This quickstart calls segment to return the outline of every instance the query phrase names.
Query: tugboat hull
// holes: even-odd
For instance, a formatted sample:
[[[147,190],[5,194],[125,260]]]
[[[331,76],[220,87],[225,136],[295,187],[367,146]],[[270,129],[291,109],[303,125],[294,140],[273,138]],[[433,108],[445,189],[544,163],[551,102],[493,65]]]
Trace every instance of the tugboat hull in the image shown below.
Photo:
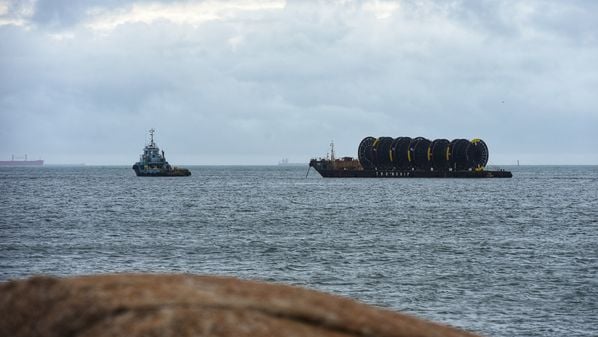
[[[176,168],[169,170],[164,169],[154,170],[141,170],[136,164],[132,167],[135,172],[137,176],[150,177],[168,177],[191,176],[191,172],[187,169],[181,168]]]
[[[184,173],[178,172],[163,172],[155,174],[143,173],[139,173],[135,174],[138,176],[145,177],[176,177],[185,176],[189,176],[192,174],[189,172]]]

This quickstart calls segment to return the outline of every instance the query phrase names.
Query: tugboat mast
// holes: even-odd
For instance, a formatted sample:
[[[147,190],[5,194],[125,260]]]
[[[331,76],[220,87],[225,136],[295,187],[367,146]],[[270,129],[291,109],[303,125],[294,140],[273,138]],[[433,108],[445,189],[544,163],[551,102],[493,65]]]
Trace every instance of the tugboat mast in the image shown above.
[[[150,136],[150,146],[154,147],[155,145],[153,138],[153,136],[155,131],[156,130],[152,128],[149,130]]]

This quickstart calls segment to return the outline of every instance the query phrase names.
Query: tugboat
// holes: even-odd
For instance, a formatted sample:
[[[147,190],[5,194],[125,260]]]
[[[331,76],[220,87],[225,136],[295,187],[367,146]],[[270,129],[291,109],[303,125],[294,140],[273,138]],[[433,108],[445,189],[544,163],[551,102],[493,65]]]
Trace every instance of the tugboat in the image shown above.
[[[153,129],[149,129],[150,137],[150,144],[145,146],[143,153],[140,157],[140,160],[133,165],[132,168],[135,172],[137,176],[190,176],[191,172],[185,168],[172,167],[165,159],[164,151],[160,151],[160,150],[155,143],[153,137],[155,130]]]

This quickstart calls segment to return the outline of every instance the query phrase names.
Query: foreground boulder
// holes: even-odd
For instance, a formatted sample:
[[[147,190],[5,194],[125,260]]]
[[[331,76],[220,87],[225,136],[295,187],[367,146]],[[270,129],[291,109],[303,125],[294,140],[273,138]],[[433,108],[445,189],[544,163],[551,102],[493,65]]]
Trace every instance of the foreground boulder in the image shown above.
[[[233,336],[237,337],[250,336],[337,336],[475,336],[469,333],[402,314],[370,306],[345,298],[291,286],[243,280],[225,277],[183,275],[119,274],[66,278],[38,277],[0,284],[0,336],[88,337],[101,336]]]

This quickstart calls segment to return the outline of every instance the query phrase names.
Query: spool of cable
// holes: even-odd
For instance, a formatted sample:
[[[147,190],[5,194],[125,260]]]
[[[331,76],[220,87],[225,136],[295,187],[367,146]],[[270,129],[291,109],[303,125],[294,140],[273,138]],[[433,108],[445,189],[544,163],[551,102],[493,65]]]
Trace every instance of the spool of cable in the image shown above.
[[[431,166],[431,163],[429,159],[429,153],[431,141],[427,139],[422,137],[418,137],[416,142],[412,145],[413,161],[413,165],[416,169],[423,170],[429,170]]]
[[[402,170],[408,169],[410,166],[408,155],[409,150],[409,146],[412,140],[410,137],[397,137],[393,142],[391,146],[392,163],[395,168]]]
[[[489,151],[487,146],[483,140],[477,138],[471,140],[467,152],[468,163],[470,164],[470,168],[476,170],[482,170],[487,164],[489,157]]]
[[[365,137],[360,143],[358,149],[358,158],[361,165],[364,169],[373,169],[374,165],[372,155],[372,145],[377,139],[373,137]]]
[[[408,159],[410,167],[414,167],[415,166],[414,161],[415,160],[414,156],[415,146],[420,140],[425,139],[422,137],[417,137],[412,139],[409,145],[408,154]]]
[[[431,143],[430,148],[430,155],[429,159],[432,165],[433,169],[439,171],[448,169],[449,165],[449,148],[450,142],[446,139],[436,139]]]
[[[468,160],[467,153],[470,143],[467,139],[455,139],[450,143],[451,151],[451,155],[450,166],[455,170],[468,170],[470,167]]]
[[[373,143],[372,148],[372,155],[374,166],[381,169],[388,169],[392,167],[391,162],[390,155],[390,151],[393,140],[393,138],[389,137],[380,137]]]

